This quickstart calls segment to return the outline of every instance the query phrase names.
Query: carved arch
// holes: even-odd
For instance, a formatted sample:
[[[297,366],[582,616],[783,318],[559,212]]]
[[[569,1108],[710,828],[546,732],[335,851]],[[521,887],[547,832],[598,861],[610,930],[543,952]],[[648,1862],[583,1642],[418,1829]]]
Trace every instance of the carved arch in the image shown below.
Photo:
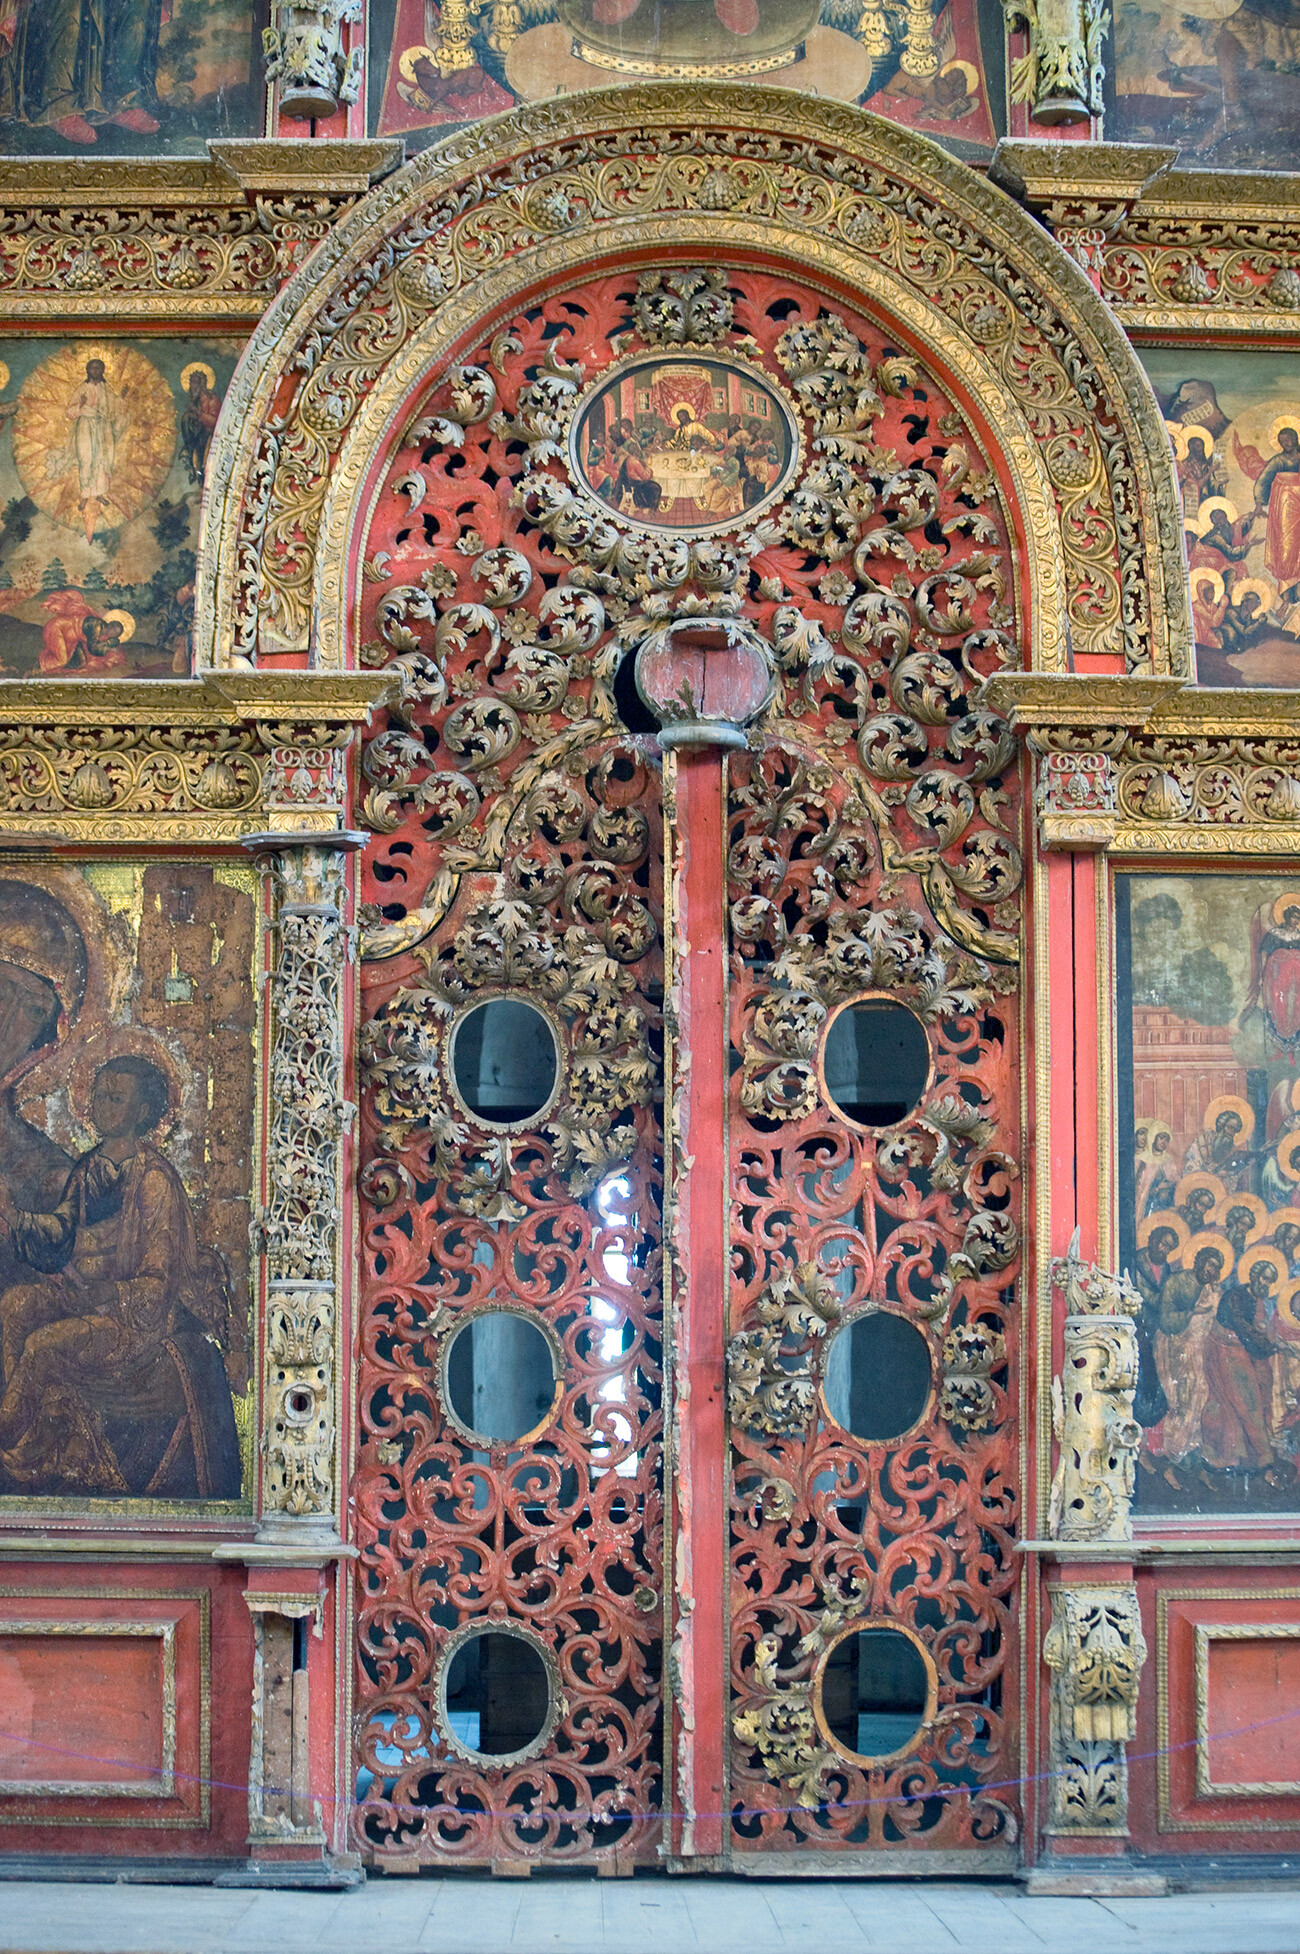
[[[1000,460],[1023,540],[1026,662],[1035,668],[1192,675],[1192,642],[1175,471],[1154,397],[1130,345],[1082,272],[1018,205],[932,144],[858,110],[773,88],[659,85],[605,90],[532,107],[431,149],[364,199],[280,294],[252,336],[214,438],[200,567],[196,631],[199,669],[254,665],[265,649],[309,649],[315,667],[339,669],[346,662],[355,552],[369,480],[391,443],[413,386],[536,291],[563,285],[617,262],[762,261],[868,308],[964,400]]]

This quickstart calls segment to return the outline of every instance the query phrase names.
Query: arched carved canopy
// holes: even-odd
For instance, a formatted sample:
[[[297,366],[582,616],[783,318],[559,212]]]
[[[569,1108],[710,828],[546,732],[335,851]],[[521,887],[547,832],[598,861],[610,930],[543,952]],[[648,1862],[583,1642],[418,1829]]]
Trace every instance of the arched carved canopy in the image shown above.
[[[931,144],[855,109],[778,91],[721,85],[608,90],[533,107],[431,150],[365,198],[272,305],[250,341],[215,435],[201,563],[197,631],[200,668],[251,665],[265,652],[308,648],[319,668],[351,664],[349,621],[358,602],[357,544],[376,474],[399,434],[412,390],[528,300],[617,263],[752,263],[783,268],[871,313],[963,403],[998,464],[1022,541],[1028,663],[1037,670],[1094,669],[1191,675],[1191,641],[1175,474],[1154,398],[1130,346],[1082,273],[1017,205]]]

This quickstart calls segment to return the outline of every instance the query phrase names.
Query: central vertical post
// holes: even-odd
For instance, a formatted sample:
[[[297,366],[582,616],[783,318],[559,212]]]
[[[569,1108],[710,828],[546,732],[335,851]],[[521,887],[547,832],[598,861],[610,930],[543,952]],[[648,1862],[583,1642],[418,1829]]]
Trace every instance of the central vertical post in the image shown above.
[[[724,1850],[727,1791],[727,1446],[725,1363],[728,1278],[727,1153],[726,751],[713,745],[681,747],[666,756],[667,824],[671,852],[670,1033],[669,1183],[673,1217],[670,1303],[674,1353],[675,1551],[676,1621],[674,1652],[678,1685],[673,1844],[683,1858],[717,1860]]]

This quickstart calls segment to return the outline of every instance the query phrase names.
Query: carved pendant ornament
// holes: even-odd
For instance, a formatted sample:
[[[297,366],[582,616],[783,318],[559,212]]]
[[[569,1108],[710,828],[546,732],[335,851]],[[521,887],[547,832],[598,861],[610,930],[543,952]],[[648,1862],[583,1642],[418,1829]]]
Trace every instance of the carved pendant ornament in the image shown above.
[[[1017,1821],[1004,1795],[977,1786],[1012,1775],[999,1708],[1010,1651],[1014,1286],[1019,1254],[1015,1021],[1021,869],[1015,747],[976,696],[988,675],[1018,665],[1006,519],[972,426],[910,355],[871,326],[772,276],[689,271],[615,274],[514,315],[415,400],[376,495],[365,542],[359,657],[401,684],[363,749],[364,819],[375,835],[363,872],[361,1465],[358,1472],[361,1842],[368,1855],[405,1861],[622,1858],[652,1862],[660,1834],[662,1610],[660,1114],[663,1024],[660,745],[638,693],[671,667],[707,688],[733,654],[759,660],[758,718],[731,759],[733,1278],[729,1395],[735,1449],[735,1847],[915,1840],[944,1845],[1011,1841]],[[934,1686],[919,1741],[886,1770],[836,1751],[822,1670],[866,1618],[905,1638]],[[882,1311],[917,1326],[933,1383],[902,1446],[870,1447],[828,1417],[824,1366],[832,1333]],[[905,1004],[931,1052],[916,1111],[875,1135],[836,1113],[820,1053],[832,1017],[866,997]],[[456,1337],[502,1312],[538,1323],[559,1367],[549,1411],[511,1444],[476,1428],[457,1396]],[[506,1631],[528,1643],[548,1681],[543,1735],[478,1753],[454,1720],[466,1643]],[[491,1003],[529,1012],[551,1059],[531,1106],[484,1107],[464,1073],[469,1025]],[[666,743],[708,705],[669,695],[658,702]]]

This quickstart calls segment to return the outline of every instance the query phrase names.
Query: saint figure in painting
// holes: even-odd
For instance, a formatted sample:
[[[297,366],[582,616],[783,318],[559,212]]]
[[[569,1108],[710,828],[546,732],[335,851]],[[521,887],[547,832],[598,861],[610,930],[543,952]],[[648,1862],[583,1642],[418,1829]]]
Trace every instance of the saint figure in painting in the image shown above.
[[[1268,1332],[1266,1313],[1278,1281],[1286,1275],[1286,1262],[1277,1250],[1259,1246],[1243,1255],[1236,1280],[1225,1286],[1204,1348],[1208,1396],[1202,1423],[1202,1454],[1209,1465],[1219,1470],[1238,1472],[1263,1469],[1270,1483],[1276,1483],[1278,1467],[1270,1425],[1273,1405],[1273,1366],[1277,1346]]]
[[[74,1163],[58,1202],[47,1210],[22,1210],[0,1193],[0,1233],[24,1275],[0,1294],[3,1376],[0,1380],[0,1488],[9,1491],[41,1490],[160,1497],[238,1498],[241,1475],[236,1429],[221,1351],[207,1329],[225,1318],[224,1273],[198,1243],[188,1197],[178,1174],[150,1139],[169,1107],[169,1087],[162,1070],[147,1059],[129,1055],[109,1059],[95,1075],[90,1112],[101,1141]]]
[[[1300,429],[1285,422],[1273,429],[1279,450],[1266,460],[1253,446],[1245,446],[1234,433],[1233,444],[1238,465],[1255,483],[1255,520],[1266,519],[1265,568],[1284,598],[1293,601],[1300,589]]]
[[[0,115],[26,123],[46,125],[67,142],[88,145],[97,142],[96,122],[116,125],[141,136],[158,134],[156,85],[163,0],[0,0]]]

